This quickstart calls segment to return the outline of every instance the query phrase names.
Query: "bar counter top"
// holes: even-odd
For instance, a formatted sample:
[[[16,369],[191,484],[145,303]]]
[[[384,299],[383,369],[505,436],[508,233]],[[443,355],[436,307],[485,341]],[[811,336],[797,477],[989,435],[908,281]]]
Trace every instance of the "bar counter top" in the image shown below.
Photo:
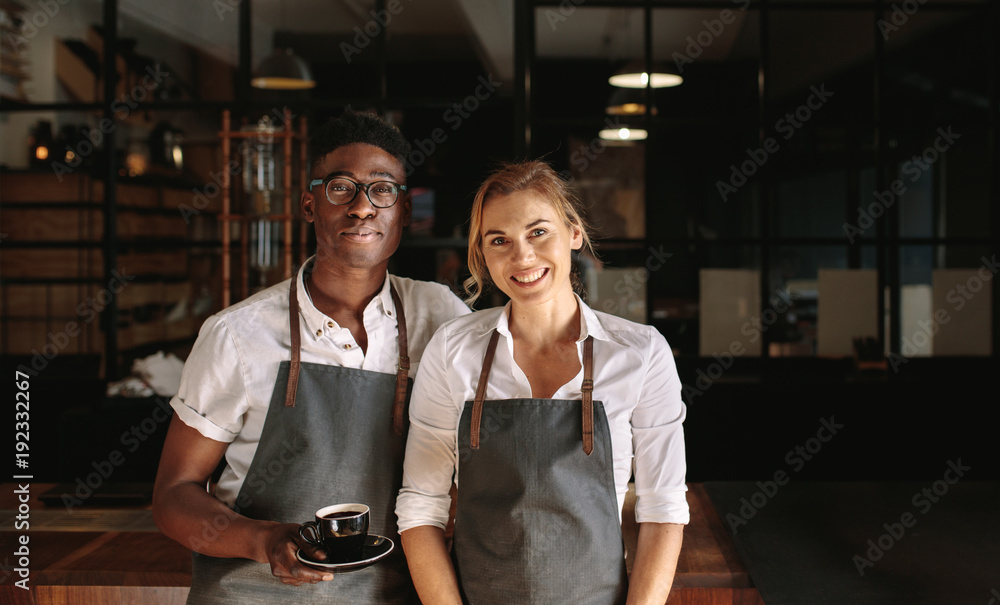
[[[70,510],[60,505],[45,505],[37,498],[53,484],[30,484],[27,518],[31,528],[24,532],[17,523],[19,504],[16,484],[3,484],[0,488],[0,560],[3,564],[0,574],[0,602],[7,604],[60,604],[85,605],[131,603],[178,605],[185,603],[191,576],[191,556],[189,550],[160,533],[153,523],[149,505],[109,507],[75,507]],[[684,542],[669,604],[674,605],[757,605],[762,603],[730,538],[702,485],[690,483],[688,497],[691,509],[691,524],[685,529]],[[625,507],[623,531],[627,546],[634,546],[637,529],[632,512],[633,499],[631,491]],[[28,591],[14,584],[21,579],[18,551],[23,535],[28,539]]]

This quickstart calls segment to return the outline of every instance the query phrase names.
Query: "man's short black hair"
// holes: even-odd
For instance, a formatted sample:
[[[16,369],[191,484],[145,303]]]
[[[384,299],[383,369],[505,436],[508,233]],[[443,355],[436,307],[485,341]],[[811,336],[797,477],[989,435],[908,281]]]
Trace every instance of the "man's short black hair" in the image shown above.
[[[358,143],[370,144],[383,150],[396,158],[405,166],[411,147],[397,127],[373,114],[356,111],[348,106],[339,117],[332,118],[313,133],[310,140],[309,149],[312,167],[316,166],[327,154],[343,146]]]

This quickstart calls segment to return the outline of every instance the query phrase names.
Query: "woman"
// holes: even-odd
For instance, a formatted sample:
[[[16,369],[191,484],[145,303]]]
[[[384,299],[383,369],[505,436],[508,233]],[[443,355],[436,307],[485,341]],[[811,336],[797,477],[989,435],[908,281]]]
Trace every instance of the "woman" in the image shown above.
[[[444,324],[428,344],[414,386],[403,482],[397,506],[402,543],[418,593],[424,603],[626,603],[664,603],[670,590],[687,515],[683,426],[685,414],[680,383],[668,344],[655,329],[591,310],[574,292],[571,274],[572,251],[592,247],[584,224],[561,178],[546,163],[535,161],[505,166],[487,178],[474,199],[469,235],[469,303],[479,298],[488,279],[511,299],[505,307],[485,310]],[[631,578],[626,575],[620,515],[634,466],[639,534]],[[453,476],[458,486],[451,558],[445,541]]]

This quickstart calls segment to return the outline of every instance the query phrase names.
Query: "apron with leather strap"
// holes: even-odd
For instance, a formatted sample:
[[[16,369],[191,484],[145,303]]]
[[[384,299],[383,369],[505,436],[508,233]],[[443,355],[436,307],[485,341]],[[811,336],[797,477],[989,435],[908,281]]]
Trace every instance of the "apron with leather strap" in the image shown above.
[[[592,400],[593,380],[593,337],[588,337],[584,344],[583,400],[532,399],[483,400],[499,334],[494,330],[488,346],[474,401],[466,402],[459,424],[458,445],[460,458],[453,549],[453,556],[464,599],[471,604],[616,604],[625,602],[628,582],[613,470],[610,430],[602,402]]]
[[[236,511],[250,518],[297,524],[314,519],[316,510],[333,503],[356,502],[367,504],[371,509],[370,533],[390,537],[397,545],[392,554],[370,567],[348,573],[336,573],[332,581],[296,586],[286,585],[271,574],[270,566],[247,559],[224,559],[195,554],[189,603],[272,604],[282,602],[307,603],[386,604],[417,602],[399,540],[394,510],[397,493],[401,486],[409,384],[405,318],[402,304],[394,288],[390,290],[396,308],[400,351],[398,375],[342,367],[300,362],[299,309],[294,278],[290,287],[291,362],[281,362],[258,447],[236,501]]]

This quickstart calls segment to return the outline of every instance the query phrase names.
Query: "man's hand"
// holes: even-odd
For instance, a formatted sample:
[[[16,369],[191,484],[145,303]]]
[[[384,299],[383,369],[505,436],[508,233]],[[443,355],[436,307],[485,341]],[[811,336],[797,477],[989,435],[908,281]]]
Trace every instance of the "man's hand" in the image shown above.
[[[168,431],[154,488],[153,501],[153,519],[164,534],[193,550],[214,557],[251,559],[263,564],[269,564],[273,575],[288,584],[314,583],[333,579],[333,573],[308,567],[297,560],[296,551],[300,548],[316,560],[325,560],[325,555],[300,538],[297,524],[251,519],[238,514],[206,491],[205,485],[224,454],[228,444],[214,441],[203,436],[195,429],[187,426],[175,416]]]
[[[295,524],[275,524],[273,528],[267,532],[264,543],[264,555],[271,568],[272,574],[284,583],[297,586],[306,583],[314,584],[318,582],[332,580],[334,576],[333,572],[316,570],[301,563],[296,556],[296,551],[301,548],[309,557],[315,560],[323,560],[326,556],[323,550],[307,543],[298,535],[299,525]]]

